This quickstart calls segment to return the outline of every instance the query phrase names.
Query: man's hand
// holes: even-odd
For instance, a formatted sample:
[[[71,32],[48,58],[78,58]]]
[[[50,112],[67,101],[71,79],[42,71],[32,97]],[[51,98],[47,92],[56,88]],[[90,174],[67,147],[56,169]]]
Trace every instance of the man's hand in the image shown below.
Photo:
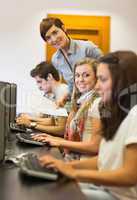
[[[16,123],[19,125],[25,125],[26,127],[30,127],[31,122],[28,118],[24,117],[19,117],[16,119]]]

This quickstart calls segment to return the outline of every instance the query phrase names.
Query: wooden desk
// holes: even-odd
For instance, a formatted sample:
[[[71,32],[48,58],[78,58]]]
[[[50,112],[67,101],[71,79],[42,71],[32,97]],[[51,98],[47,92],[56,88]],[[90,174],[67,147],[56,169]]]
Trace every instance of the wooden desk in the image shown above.
[[[87,199],[85,197],[81,192],[79,188],[76,183],[72,181],[60,180],[56,182],[51,182],[43,180],[39,180],[35,178],[23,176],[23,175],[19,173],[19,169],[13,165],[4,165],[0,167],[0,199],[3,200],[74,200],[83,200]],[[11,142],[11,151],[17,153],[30,152],[34,152],[42,154],[47,153],[54,155],[59,158],[61,155],[58,150],[59,149],[53,148],[49,149],[41,147],[34,147],[27,145],[16,144],[15,140]]]

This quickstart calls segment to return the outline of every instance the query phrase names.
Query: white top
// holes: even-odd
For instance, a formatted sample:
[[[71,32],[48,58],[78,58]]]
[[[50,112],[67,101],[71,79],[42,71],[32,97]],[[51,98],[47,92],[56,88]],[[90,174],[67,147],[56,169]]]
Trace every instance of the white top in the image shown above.
[[[131,109],[131,110],[128,115],[125,119],[121,124],[113,140],[109,141],[102,139],[99,152],[98,166],[100,171],[103,170],[114,170],[122,166],[123,164],[124,156],[124,152],[125,146],[130,145],[128,144],[136,143],[137,145],[137,105]],[[111,187],[105,186],[103,187],[107,188],[116,196],[121,200],[132,200],[136,199],[137,200],[137,185],[133,187]]]
[[[99,119],[100,117],[99,111],[98,109],[98,105],[101,99],[100,97],[98,98],[96,98],[91,105],[88,111],[88,116],[91,117]],[[89,120],[85,121],[85,129],[83,133],[83,136],[82,141],[87,141],[91,140],[91,135],[92,133],[91,128],[92,124],[90,127],[89,123],[91,123],[91,121],[87,121]],[[81,159],[85,159],[91,156],[89,155],[81,155],[80,159],[83,160]]]
[[[57,101],[64,96],[64,95],[69,93],[68,85],[63,83],[62,83],[58,85],[57,85],[54,91],[53,92],[55,99],[55,101]]]
[[[77,101],[77,105],[78,104],[82,105],[83,103],[91,98],[95,92],[94,90],[91,90],[81,95]]]
[[[99,119],[100,117],[98,107],[99,101],[100,103],[101,98],[98,98],[94,100],[90,107],[88,111],[88,117],[91,117]],[[91,130],[91,126],[88,124],[92,122],[91,121],[87,121],[89,120],[85,121],[85,129],[83,133],[83,136],[82,141],[89,141],[91,138],[91,134],[92,134]],[[88,129],[89,126],[89,131]]]
[[[98,98],[94,100],[93,104],[91,104],[91,108],[90,106],[88,113],[88,116],[95,118],[99,118],[98,119],[100,118],[100,114],[98,108],[98,106],[101,100],[101,97],[98,97]]]

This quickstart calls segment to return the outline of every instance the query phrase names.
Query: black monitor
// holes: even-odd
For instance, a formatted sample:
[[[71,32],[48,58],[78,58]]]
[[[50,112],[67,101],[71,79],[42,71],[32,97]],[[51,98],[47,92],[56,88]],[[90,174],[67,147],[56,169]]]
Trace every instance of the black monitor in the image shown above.
[[[6,121],[6,112],[4,103],[6,96],[5,87],[5,83],[1,82],[0,83],[0,162],[2,162],[4,158],[5,152],[6,136],[7,135],[5,127]]]
[[[10,106],[11,104],[10,111],[10,122],[14,122],[16,117],[16,110],[17,96],[17,85],[15,83],[11,83],[10,86]]]
[[[1,162],[4,158],[5,152],[5,147],[7,142],[10,137],[10,122],[13,122],[15,120],[16,114],[16,92],[17,88],[16,84],[12,83],[2,82],[0,82],[0,160]]]
[[[2,92],[1,90],[1,97],[5,95],[5,99],[4,97],[2,101],[2,98],[1,101],[5,107],[5,129],[6,137],[8,137],[10,130],[10,125],[9,127],[10,121],[10,105],[11,107],[10,99],[10,95],[11,91],[10,87],[10,83],[4,82],[5,87],[4,87]]]

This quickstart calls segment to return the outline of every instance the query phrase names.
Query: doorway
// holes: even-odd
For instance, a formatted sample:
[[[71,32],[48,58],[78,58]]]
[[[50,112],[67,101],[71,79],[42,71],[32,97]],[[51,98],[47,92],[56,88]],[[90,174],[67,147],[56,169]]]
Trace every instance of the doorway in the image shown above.
[[[52,14],[48,14],[48,17],[55,17],[60,18],[63,22],[67,31],[67,32],[71,38],[75,39],[84,40],[88,40],[93,42],[102,50],[104,54],[110,51],[110,17],[108,16],[90,16],[72,15],[68,15]],[[45,49],[46,59],[49,60],[51,59],[52,55],[56,50],[56,49],[46,44]]]

